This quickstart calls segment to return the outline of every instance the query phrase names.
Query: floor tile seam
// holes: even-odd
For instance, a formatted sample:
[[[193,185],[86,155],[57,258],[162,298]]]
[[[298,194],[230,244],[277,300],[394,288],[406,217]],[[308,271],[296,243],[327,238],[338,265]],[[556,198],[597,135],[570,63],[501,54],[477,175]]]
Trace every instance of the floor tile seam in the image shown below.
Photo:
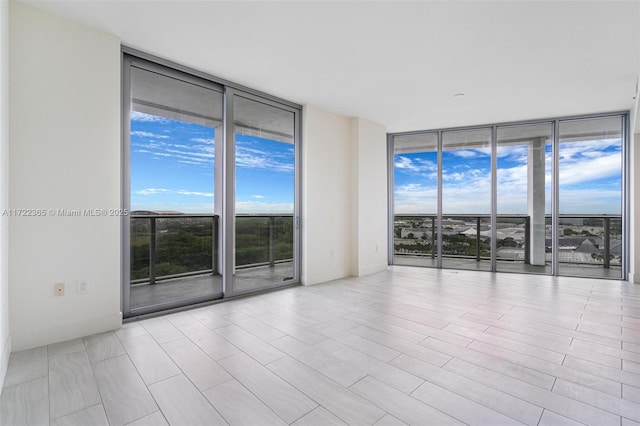
[[[511,394],[504,390],[495,387],[490,384],[482,382],[473,378],[461,375],[456,372],[446,368],[443,365],[442,369],[447,371],[447,373],[454,375],[478,384],[481,386],[486,387],[494,391],[507,396],[518,400],[535,407],[539,408],[541,412],[545,410],[544,407],[534,402],[524,399],[519,396]],[[433,384],[444,388],[453,393],[455,393],[467,399],[475,402],[481,405],[487,407],[482,402],[476,401],[442,385],[434,383],[427,379],[424,381],[428,381]],[[485,368],[490,370],[505,377],[520,381],[520,380],[503,374],[499,372],[490,369],[486,367],[480,366],[481,368]],[[501,413],[509,417],[507,414]],[[527,384],[527,382],[522,382]]]
[[[429,348],[435,351],[439,352],[448,356],[451,358],[445,365],[452,361],[453,359],[457,359],[460,361],[472,364],[478,367],[493,371],[493,372],[521,382],[529,385],[537,387],[544,390],[548,390],[543,387],[521,380],[518,378],[507,376],[501,372],[490,367],[480,364],[474,361],[469,361],[447,353],[440,351],[435,348]],[[492,355],[486,354],[482,352],[477,351],[471,348],[464,347],[463,349],[470,351],[476,352],[484,356],[489,357],[496,361],[511,364],[517,367],[523,367],[527,369],[543,375],[551,377],[555,377],[555,376],[546,372],[540,371],[533,368],[527,365],[523,365],[509,360]],[[443,366],[438,368],[444,368],[444,364]],[[412,356],[407,354],[405,355]]]
[[[266,340],[260,336],[248,330],[239,323],[232,322],[231,324],[235,325],[256,338],[257,338],[265,343],[269,344],[271,342],[268,340]],[[258,318],[256,317],[252,317],[254,320],[259,322],[263,325],[283,334],[283,335],[287,334],[265,323]],[[272,339],[271,340],[271,341],[283,337],[283,336],[279,336],[279,337]]]
[[[506,341],[505,344],[512,344],[528,346],[532,348],[549,352],[559,355],[567,355],[563,352],[560,352],[556,350],[543,347],[537,346],[533,344],[524,342],[501,336],[488,333],[486,331],[480,334],[486,334],[490,336],[493,336]],[[540,359],[547,361],[543,358],[540,358],[515,349],[493,343],[489,341],[483,340],[477,338],[473,338],[474,342],[476,340],[483,343],[498,347],[520,353]],[[470,338],[471,337],[461,335],[464,337]]]
[[[293,424],[301,418],[307,415],[319,407],[322,407],[341,420],[348,424],[348,422],[343,419],[339,416],[310,395],[305,392],[293,383],[290,382],[285,378],[280,375],[269,366],[281,360],[283,358],[274,361],[262,366],[265,368],[272,374],[294,389],[306,398],[316,404],[316,407],[314,407],[290,424]],[[346,390],[347,389],[340,385],[329,379],[333,383],[342,388]],[[290,356],[286,355],[297,362],[302,364],[301,362]]]
[[[605,377],[595,374],[591,371],[587,371],[564,365],[567,357],[572,355],[566,354],[563,359],[562,364],[548,363],[555,368],[560,368],[560,370],[555,372],[543,371],[542,370],[525,363],[518,363],[513,361],[480,352],[481,354],[506,362],[513,364],[519,367],[523,367],[544,375],[564,380],[571,381],[571,379],[564,377],[572,377],[571,373],[582,375],[586,374],[596,378],[614,382],[618,382],[618,380],[611,379],[610,377]],[[558,376],[558,373],[562,373],[565,371],[570,373],[566,375]],[[577,358],[580,360],[590,362],[596,365],[596,363],[589,360],[585,360],[581,358]],[[598,364],[609,368],[613,368],[602,364]],[[483,365],[475,364],[482,367]],[[490,369],[491,368],[485,367],[484,368]],[[468,348],[472,350],[474,349]]]
[[[109,414],[104,404],[103,389],[101,388],[99,383],[96,377],[96,373],[94,367],[94,363],[90,362],[91,366],[91,373],[96,383],[96,388],[98,388],[98,395],[100,395],[100,402],[104,410],[105,417],[107,418],[107,421],[111,426],[112,422],[110,421]],[[140,380],[151,397],[158,408],[160,411],[160,407],[144,382],[131,358],[129,358],[129,354],[125,352],[125,353],[116,357],[110,358],[105,359],[100,361],[96,361],[95,365],[96,364],[109,360],[109,359],[118,358],[122,356],[126,356],[133,367],[136,371]],[[51,422],[51,420],[48,421]]]
[[[214,331],[217,336],[225,340],[239,351],[248,356],[253,360],[264,366],[265,364],[257,359],[229,340],[222,335]],[[269,362],[270,363],[279,359],[281,359],[287,356],[284,352],[267,342],[265,342],[252,335],[250,335],[259,340],[263,343],[269,346],[273,349],[281,353],[283,355]],[[249,334],[251,333],[244,331]]]
[[[287,353],[286,352],[286,356],[291,358],[301,364],[314,371],[322,376],[334,384],[343,388],[347,389],[354,384],[352,384],[346,387],[335,381],[335,380],[313,366],[306,363],[295,356]],[[358,371],[364,374],[364,376],[356,381],[355,384],[361,380],[365,377],[371,375],[363,369],[357,368]],[[315,349],[331,357],[334,360],[338,362],[344,362],[333,356],[329,354],[324,351]],[[279,360],[274,360],[268,364],[270,364]],[[352,364],[347,364],[351,367],[352,367]],[[382,360],[378,362],[383,362]]]
[[[164,354],[178,370],[180,372],[171,376],[160,379],[152,383],[147,383],[144,378],[140,370],[134,361],[128,349],[123,346],[125,353],[131,363],[135,369],[138,375],[142,382],[148,390],[149,386],[162,381],[170,378],[175,377],[181,374],[185,375],[187,377],[186,373],[180,367],[166,351],[160,344],[153,339],[153,341]]]
[[[562,352],[552,349],[536,346],[529,343],[521,342],[506,338],[505,339],[513,342],[529,346],[546,351],[555,353],[563,356],[563,361],[569,355],[591,362],[610,367],[611,366],[598,361],[594,361],[593,358],[588,358],[589,354],[593,353],[606,358],[610,358],[613,360],[619,360],[621,365],[625,358],[601,352],[601,351],[576,348],[571,344],[564,346],[568,347]],[[532,355],[509,348],[505,346],[504,349],[507,349],[537,358],[536,356]],[[482,341],[485,343],[500,347],[503,347],[492,343]],[[542,360],[550,362],[548,360],[542,359]],[[573,342],[574,338],[570,341]],[[635,361],[629,360],[627,360],[633,362]]]
[[[425,405],[435,410],[440,412],[448,417],[452,417],[451,416],[415,398],[410,395],[398,390],[378,379],[374,377],[367,374],[363,377],[345,389],[382,411],[384,414],[380,418],[375,421],[378,422],[387,415],[397,418],[398,417],[381,407],[374,401],[370,400],[367,396],[363,395],[355,390],[351,389],[354,386],[367,378],[377,381],[391,388],[395,391],[400,392],[406,397],[411,398],[414,402]],[[347,423],[345,419],[340,419]],[[403,422],[405,421],[399,419]]]
[[[474,342],[472,342],[466,347],[464,348],[475,351],[475,349],[468,347],[469,346],[476,341],[482,344],[485,344],[502,350],[509,351],[522,356],[533,358],[539,362],[545,362],[557,366],[561,366],[563,361],[567,354],[556,353],[563,356],[563,360],[560,362],[556,362],[545,359],[538,356],[523,352],[515,349],[497,345],[480,340],[474,338]],[[510,359],[505,358],[493,357],[509,362],[526,367],[532,370],[536,370],[535,368],[528,365],[524,365],[516,362]],[[478,350],[479,353],[489,356],[494,356]],[[546,374],[550,374],[540,371],[539,372]]]
[[[397,391],[402,393],[406,397],[410,398],[415,403],[419,404],[424,405],[438,412],[447,417],[460,422],[465,423],[464,421],[452,415],[445,412],[438,408],[433,406],[430,404],[419,399],[412,395],[417,390],[414,390],[411,394],[407,394],[398,390],[394,388]],[[357,395],[363,398],[383,411],[395,417],[397,417],[390,413],[386,410],[380,407],[372,401],[367,398],[366,396],[356,392],[357,391],[352,391]],[[387,386],[391,387],[377,378],[369,376],[372,379],[382,383]]]
[[[89,357],[87,352],[86,357],[86,361],[87,360],[91,375],[89,379],[92,381],[94,387],[98,394],[99,400],[100,400],[99,404],[102,404],[103,401],[93,367],[90,361]],[[49,394],[50,412],[51,416],[51,410],[52,395],[51,388],[51,372],[49,372]],[[80,353],[82,351],[78,351],[57,357],[51,358],[49,359],[56,359],[60,358],[64,356],[68,356]],[[84,407],[74,412],[74,413],[88,408],[90,407]],[[61,416],[56,417],[56,419],[70,414],[72,413],[68,413]],[[72,372],[75,373],[79,371],[77,370]],[[74,373],[73,377],[75,378],[76,376]]]
[[[580,330],[577,330],[577,326],[573,329],[561,327],[553,324],[543,323],[534,321],[530,321],[530,325],[537,330],[540,331],[556,334],[560,336],[566,336],[560,333],[539,328],[536,328],[536,325],[545,327],[546,326],[557,327],[564,330],[567,334],[573,332],[579,333],[578,336],[584,335],[588,335],[592,336],[596,338],[607,338],[612,340],[616,340],[618,339],[606,336],[602,336]],[[578,337],[574,334],[566,337]],[[588,336],[583,336],[582,340],[586,340]],[[595,344],[599,342],[594,341]],[[632,341],[628,343],[633,343]]]
[[[157,400],[155,396],[151,390],[150,387],[172,379],[181,375],[185,378],[202,397],[206,403],[226,421],[226,419],[221,414],[198,388],[186,374],[182,373],[164,379],[148,385],[143,381],[143,383],[152,399],[153,399],[156,406],[160,412],[165,418],[168,424],[172,424],[168,420],[163,411],[161,406]],[[146,415],[153,414],[150,413]]]
[[[416,343],[398,336],[373,328],[367,326],[362,324],[359,324],[360,327],[364,327],[376,332],[387,335],[392,338],[400,340],[399,343],[403,343],[408,345],[412,345],[420,347],[421,345],[420,343],[432,336],[427,336],[419,342]],[[374,341],[368,338],[356,333],[351,333],[357,336],[370,341],[386,347],[397,352],[400,352],[400,354],[395,356],[394,359],[398,356],[404,352],[401,350],[377,341]],[[389,363],[393,359],[387,361],[381,361]],[[413,332],[412,330],[404,329],[408,331]],[[414,333],[420,334],[422,333],[415,332]],[[346,331],[351,331],[351,329]]]
[[[38,377],[34,377],[24,381],[7,386],[3,386],[2,390],[2,394],[4,394],[6,390],[31,383],[40,380],[47,378],[47,386],[49,386],[49,376],[48,372],[47,375],[43,375]]]
[[[431,381],[427,379],[424,379],[425,382],[429,382],[433,385],[440,387],[464,399],[465,400],[483,407],[484,408],[491,411],[491,412],[499,414],[509,418],[517,422],[522,423],[521,421],[515,418],[508,414],[501,412],[478,401],[461,394],[457,391],[446,387],[440,384]],[[513,398],[524,402],[537,407],[541,409],[541,416],[544,408],[516,396],[508,394],[498,389],[495,389],[487,385],[469,378],[466,379],[490,388],[495,391],[508,395]],[[457,373],[447,370],[449,373],[457,375]],[[417,387],[410,395],[410,396],[417,391]],[[458,420],[464,423],[464,421],[460,419],[456,419]],[[422,402],[422,401],[414,397],[416,399]]]
[[[610,377],[605,377],[596,373],[601,370],[594,370],[586,371],[578,368],[570,367],[565,367],[567,368],[581,372],[585,374],[589,374],[593,376],[619,383],[625,384],[629,386],[638,387],[636,384],[630,383],[628,381],[613,379]],[[620,370],[620,378],[623,379],[626,377],[621,373],[633,374],[632,375],[640,380],[640,375]],[[591,362],[587,360],[584,360],[580,359],[580,361]],[[614,368],[610,367],[606,367],[609,368]]]
[[[555,392],[555,396],[560,396],[565,398],[570,399],[580,404],[585,405],[591,407],[596,410],[615,415],[620,416],[619,414],[612,413],[606,410],[601,409],[590,404],[576,399],[566,395]],[[541,408],[544,410],[547,410],[563,416],[580,423],[584,423],[566,414],[559,414],[554,410],[545,406],[544,404],[539,404],[538,402],[530,400],[524,401]],[[495,388],[489,384],[485,383],[479,382],[480,383],[492,388],[492,389],[500,391],[509,395],[515,398],[523,400],[522,398],[514,394],[509,391]],[[554,394],[552,390],[556,383],[557,377],[554,378],[554,383],[551,389],[545,389],[529,383],[522,382],[531,386],[535,386],[542,390],[542,391],[547,392],[550,394]],[[492,371],[508,378],[515,379],[493,370]],[[490,370],[492,370],[486,367],[482,367]]]
[[[127,426],[133,423],[151,415],[155,413],[160,413],[167,423],[168,424],[169,424],[168,419],[167,421],[166,417],[158,405],[154,397],[154,401],[158,407],[158,410],[148,414],[146,414],[142,416],[130,421],[124,425],[122,426]],[[106,414],[106,409],[105,412]]]
[[[529,338],[543,341],[547,341],[552,338],[547,336],[547,338],[539,336],[540,335],[530,334],[533,332],[529,329],[519,330],[515,331],[512,329],[504,327],[506,322],[501,323],[503,324],[491,324],[489,328],[484,332],[487,334],[492,334],[489,329],[496,329],[501,330],[510,334],[522,335],[525,338]],[[560,338],[573,340],[573,337],[565,336],[551,332],[546,332],[546,334],[551,334]],[[564,344],[560,342],[556,342],[559,344]],[[526,343],[525,341],[520,343]],[[566,346],[570,346],[570,342],[569,344]],[[543,332],[539,330],[537,331]]]
[[[209,400],[205,394],[206,392],[211,390],[224,384],[233,381],[237,382],[241,386],[248,392],[252,395],[259,401],[271,412],[278,418],[282,420],[285,423],[289,423],[284,419],[276,412],[273,409],[266,401],[264,401],[255,393],[235,377],[228,373],[231,377],[230,379],[218,384],[211,387],[206,390],[199,390],[196,386],[196,388],[202,395],[205,399],[221,416],[229,425],[233,424],[230,420],[219,411],[213,402]],[[308,412],[304,414],[306,415],[313,409]]]
[[[608,408],[604,408],[594,405],[589,402],[582,400],[578,399],[575,397],[568,395],[552,390],[552,392],[565,397],[600,410],[613,414],[617,416],[624,417],[622,413],[613,411]],[[623,401],[629,402],[636,405],[640,406],[640,404],[625,399],[621,397],[615,397],[611,395],[605,393],[588,387],[571,381],[566,379],[560,379],[573,384],[582,387],[586,387],[593,392],[600,393],[606,396],[613,398],[617,398],[619,401],[619,403],[623,403]],[[554,386],[555,388],[555,381]]]
[[[101,399],[99,403],[91,405],[69,413],[59,416],[55,418],[50,418],[50,422],[52,422],[68,416],[70,416],[91,408],[99,406],[102,406],[105,413],[105,418],[106,416],[106,410],[104,410],[104,406]]]

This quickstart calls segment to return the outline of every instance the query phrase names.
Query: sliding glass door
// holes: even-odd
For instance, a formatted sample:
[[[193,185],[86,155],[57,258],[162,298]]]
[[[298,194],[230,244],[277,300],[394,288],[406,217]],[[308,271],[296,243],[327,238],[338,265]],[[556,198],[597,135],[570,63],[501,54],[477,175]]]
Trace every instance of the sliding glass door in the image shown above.
[[[129,190],[130,196],[129,237],[129,284],[126,288],[128,295],[125,304],[129,315],[141,314],[177,306],[211,300],[222,296],[222,277],[218,257],[220,249],[219,232],[219,210],[214,201],[214,188],[216,140],[222,140],[222,95],[221,88],[209,82],[160,67],[146,61],[130,59],[130,66],[126,68],[130,87],[129,111],[127,123],[129,128]]]
[[[296,110],[243,93],[231,92],[229,101],[232,106],[234,119],[232,136],[235,170],[233,191],[235,198],[233,205],[234,212],[228,211],[229,217],[233,217],[234,254],[233,279],[228,282],[227,293],[235,295],[290,284],[297,279],[297,198],[296,172],[298,136]]]
[[[123,209],[123,315],[129,317],[292,284],[299,282],[299,206],[299,134],[300,108],[287,102],[238,90],[174,68],[124,54],[123,67],[123,176],[124,186]]]

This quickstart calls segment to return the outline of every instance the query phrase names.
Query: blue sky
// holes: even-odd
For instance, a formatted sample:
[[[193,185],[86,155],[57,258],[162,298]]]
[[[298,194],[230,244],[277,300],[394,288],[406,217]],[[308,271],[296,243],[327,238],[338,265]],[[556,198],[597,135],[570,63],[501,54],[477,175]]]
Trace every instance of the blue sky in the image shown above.
[[[131,210],[170,210],[188,213],[212,213],[214,198],[214,128],[133,112],[131,121]],[[621,146],[619,138],[577,142],[560,143],[560,212],[564,214],[621,214]],[[293,145],[242,134],[236,136],[236,213],[293,213],[294,177],[294,152]],[[447,214],[490,214],[490,148],[469,148],[443,152],[443,211]],[[395,154],[395,210],[397,214],[416,213],[436,214],[437,208],[437,156],[435,152]],[[498,148],[498,212],[502,214],[527,214],[527,146],[502,146]],[[550,214],[551,148],[547,144],[545,153],[546,209]]]
[[[209,127],[133,112],[131,116],[131,210],[169,210],[187,213],[212,213],[214,200],[214,146],[215,130]],[[242,134],[238,134],[236,140],[236,213],[293,213],[294,177],[294,152],[293,145]]]
[[[560,144],[560,214],[621,214],[621,144],[619,139],[576,142],[564,142]],[[471,214],[476,213],[489,214],[491,197],[490,182],[490,148],[443,151],[443,213]],[[424,213],[435,214],[437,210],[437,156],[435,152],[420,153],[404,153],[395,155],[394,192],[396,214]],[[527,146],[516,146],[498,147],[498,214],[527,214]],[[546,212],[551,213],[551,147],[547,144],[545,154]]]

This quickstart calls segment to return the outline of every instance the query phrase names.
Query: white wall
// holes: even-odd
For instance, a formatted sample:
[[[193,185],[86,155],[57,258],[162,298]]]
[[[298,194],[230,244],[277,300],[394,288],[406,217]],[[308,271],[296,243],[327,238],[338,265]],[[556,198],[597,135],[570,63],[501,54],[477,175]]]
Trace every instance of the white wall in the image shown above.
[[[303,158],[302,243],[302,283],[308,285],[333,280],[351,275],[352,248],[351,243],[351,219],[350,122],[348,118],[311,106],[305,106],[303,113],[303,141],[302,152]]]
[[[9,240],[8,217],[1,214],[9,206],[9,101],[8,97],[9,91],[9,9],[8,0],[0,0],[0,393],[2,389],[11,350],[11,342],[9,322],[9,280],[8,271],[9,255],[8,248]]]
[[[303,113],[303,161],[302,282],[307,285],[314,284],[354,275],[358,276],[385,270],[387,266],[387,186],[386,131],[384,127],[360,118],[349,118],[311,106],[305,106]]]
[[[352,195],[352,225],[354,233],[353,244],[352,275],[359,276],[386,270],[388,265],[388,235],[387,228],[388,224],[387,167],[387,149],[386,130],[383,126],[361,118],[352,118],[351,123],[352,136],[351,141]]]
[[[120,41],[98,31],[44,13],[12,1],[10,9],[10,205],[12,209],[112,209],[120,207]],[[9,261],[10,319],[13,350],[19,350],[117,328],[121,325],[120,298],[120,219],[116,217],[53,217],[49,212],[46,217],[14,217],[10,219]],[[66,283],[66,296],[54,298],[53,283]],[[76,287],[78,280],[88,280],[89,294],[79,296]]]

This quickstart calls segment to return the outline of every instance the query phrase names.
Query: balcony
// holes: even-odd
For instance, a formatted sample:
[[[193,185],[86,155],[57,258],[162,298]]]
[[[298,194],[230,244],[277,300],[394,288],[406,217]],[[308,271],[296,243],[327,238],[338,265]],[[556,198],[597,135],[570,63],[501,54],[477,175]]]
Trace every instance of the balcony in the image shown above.
[[[560,215],[558,249],[560,275],[610,278],[621,278],[621,215]],[[544,248],[540,237],[537,248],[532,249],[530,216],[525,215],[497,215],[496,271],[528,273],[550,274],[552,257],[551,217],[546,215],[544,229]],[[491,270],[491,228],[489,215],[444,215],[442,226],[442,263],[445,268],[458,269]],[[395,215],[394,220],[394,264],[437,267],[437,216],[425,214]],[[531,255],[537,251],[539,255],[537,262],[532,262]]]
[[[132,310],[190,299],[223,297],[223,284],[220,270],[219,245],[219,216],[209,214],[132,214],[131,219],[131,250],[130,305]],[[236,254],[235,293],[262,288],[266,283],[279,282],[293,279],[293,215],[236,215]]]

